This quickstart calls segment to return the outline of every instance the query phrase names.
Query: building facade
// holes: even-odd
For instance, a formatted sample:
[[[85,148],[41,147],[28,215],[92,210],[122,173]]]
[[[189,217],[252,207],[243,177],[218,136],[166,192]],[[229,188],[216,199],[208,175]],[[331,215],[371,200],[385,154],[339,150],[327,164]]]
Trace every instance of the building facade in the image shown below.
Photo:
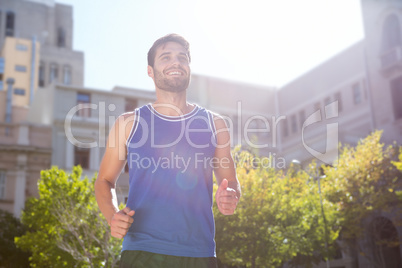
[[[0,47],[2,47],[7,37],[13,37],[31,40],[40,44],[40,56],[39,69],[37,69],[38,80],[35,86],[44,87],[54,82],[68,85],[83,86],[84,82],[84,53],[73,50],[73,12],[71,6],[55,3],[55,0],[0,0]]]
[[[40,47],[38,42],[26,39],[10,37],[7,37],[4,41],[0,54],[4,66],[1,79],[2,83],[0,85],[4,91],[8,90],[6,82],[10,78],[14,80],[11,105],[23,107],[28,107],[34,96],[35,92],[37,89],[38,74],[37,72],[39,64],[39,55]]]
[[[52,150],[51,145],[51,128],[44,126],[26,123],[5,123],[3,119],[0,123],[0,209],[8,211],[19,217],[24,206],[27,196],[38,196],[37,183],[40,176],[40,171],[50,167],[51,155]],[[5,95],[0,91],[0,103],[4,103]]]
[[[74,51],[72,47],[73,26],[72,19],[72,7],[58,4],[53,1],[0,0],[0,154],[0,209],[6,210],[18,217],[22,210],[27,197],[37,195],[37,184],[41,170],[50,168],[52,161],[52,128],[47,125],[30,122],[27,118],[37,94],[44,88],[55,83],[70,85],[82,86],[84,79],[83,70],[84,62],[83,53]]]
[[[97,172],[105,150],[108,135],[110,130],[118,116],[126,112],[132,111],[136,108],[155,100],[155,94],[151,91],[117,87],[110,91],[92,89],[81,87],[72,87],[61,85],[52,85],[39,91],[36,96],[35,100],[30,109],[30,114],[27,119],[31,124],[44,125],[52,129],[52,151],[51,162],[52,166],[57,166],[70,172],[75,165],[80,165],[83,169],[83,175],[88,176],[90,179]],[[119,178],[116,191],[119,202],[125,202],[128,195],[128,170],[126,167]]]
[[[321,164],[330,164],[337,160],[338,143],[355,145],[370,133],[376,130],[383,130],[382,142],[388,145],[395,143],[401,147],[402,143],[402,1],[389,1],[361,0],[364,34],[364,38],[344,51],[281,88],[278,92],[280,113],[286,117],[281,123],[282,150],[279,152],[289,164],[292,159],[299,159],[303,164],[315,159]],[[365,237],[357,242],[364,254],[350,254],[342,252],[342,259],[331,261],[331,267],[375,267],[371,260],[381,258],[374,253],[380,252],[387,267],[402,267],[402,244],[375,250],[373,242],[377,236],[393,235],[396,240],[402,241],[401,213],[391,208],[386,212],[376,212],[361,225],[365,230]],[[388,229],[387,233],[374,234],[376,225]],[[317,267],[327,267],[324,263]]]
[[[337,144],[328,140],[328,136],[345,144],[355,145],[360,139],[376,129],[384,129],[382,141],[388,144],[395,142],[402,144],[402,82],[401,25],[402,19],[400,10],[402,3],[398,1],[384,1],[362,0],[361,4],[362,9],[364,32],[364,39],[310,71],[281,88],[278,92],[279,96],[279,114],[287,116],[281,123],[281,136],[283,140],[281,153],[287,160],[298,159],[302,162],[308,162],[314,159],[329,164],[337,159]],[[331,136],[331,128],[336,130],[337,136]],[[306,122],[309,115],[311,120]]]
[[[38,42],[21,38],[16,38],[7,36],[4,40],[0,56],[0,108],[0,209],[7,210],[16,216],[20,215],[27,197],[37,195],[37,182],[40,175],[40,171],[50,166],[51,148],[51,128],[45,126],[30,124],[26,120],[30,104],[37,89],[39,58],[40,47]]]
[[[187,92],[189,101],[196,103],[218,114],[224,118],[230,131],[232,146],[242,145],[244,149],[252,150],[254,152],[262,155],[273,154],[277,152],[279,144],[276,134],[277,119],[276,114],[276,88],[236,82],[218,78],[204,76],[193,74],[191,78],[191,82]]]

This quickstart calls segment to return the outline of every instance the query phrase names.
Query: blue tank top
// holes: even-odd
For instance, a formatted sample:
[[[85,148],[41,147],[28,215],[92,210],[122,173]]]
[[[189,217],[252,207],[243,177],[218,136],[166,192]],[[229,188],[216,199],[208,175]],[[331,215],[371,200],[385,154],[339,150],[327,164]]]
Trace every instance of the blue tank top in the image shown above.
[[[212,209],[213,201],[213,161],[216,145],[215,130],[212,113],[196,105],[193,111],[183,116],[172,117],[160,114],[149,104],[135,110],[135,121],[130,135],[127,141],[129,172],[129,193],[127,206],[135,210],[134,221],[123,241],[123,250],[139,250],[168,255],[191,257],[209,257],[216,256],[214,239],[215,229]]]

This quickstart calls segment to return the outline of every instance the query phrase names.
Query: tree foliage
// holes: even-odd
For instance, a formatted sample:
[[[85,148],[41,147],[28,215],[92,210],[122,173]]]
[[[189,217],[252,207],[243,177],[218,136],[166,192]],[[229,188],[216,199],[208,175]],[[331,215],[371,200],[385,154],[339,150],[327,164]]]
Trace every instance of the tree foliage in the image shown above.
[[[24,268],[29,265],[28,257],[29,259],[30,254],[19,249],[18,249],[14,243],[14,237],[23,235],[26,231],[26,227],[16,218],[10,213],[2,210],[0,210],[0,267],[5,267]]]
[[[121,241],[111,237],[106,220],[99,211],[94,194],[94,183],[95,177],[91,179],[81,178],[82,168],[74,167],[71,174],[54,167],[41,172],[41,178],[38,184],[39,198],[31,198],[27,200],[26,206],[22,214],[22,222],[32,230],[14,240],[20,249],[33,252],[30,261],[32,267],[116,267],[121,246]]]
[[[231,265],[243,265],[249,267],[277,267],[287,260],[293,259],[293,265],[303,260],[303,265],[307,267],[321,260],[321,256],[325,256],[325,236],[323,220],[316,181],[303,171],[297,172],[290,170],[286,173],[266,166],[270,159],[259,158],[245,151],[236,150],[235,155],[237,173],[242,189],[242,196],[234,215],[230,216],[221,215],[215,206],[217,255],[221,262]],[[329,228],[337,225],[337,207],[331,203],[325,201],[324,205],[328,224],[328,240],[330,244],[337,238],[338,232],[336,228]],[[316,169],[313,164],[310,169]]]
[[[380,244],[392,247],[399,244],[397,237],[392,237],[387,240],[376,238],[376,234],[383,231],[381,226],[388,227],[387,220],[373,224],[371,229],[367,229],[367,220],[386,214],[390,218],[390,222],[400,226],[402,223],[400,220],[402,209],[401,195],[402,185],[402,176],[400,171],[397,167],[402,168],[402,151],[400,157],[399,162],[395,162],[399,149],[395,146],[390,146],[386,147],[380,143],[381,132],[377,131],[363,140],[355,147],[344,146],[340,154],[338,162],[332,167],[328,167],[324,168],[325,173],[331,182],[331,189],[328,193],[327,198],[332,202],[339,205],[340,212],[339,217],[342,228],[342,239],[347,242],[349,246],[355,247],[361,255],[366,256],[373,265],[380,267],[384,267],[384,263],[378,263],[382,256],[374,256],[382,253],[377,251],[368,255],[361,246],[360,241],[369,233],[374,238],[376,245],[371,245],[374,249]],[[378,224],[383,222],[387,224]]]
[[[385,147],[380,142],[381,132],[375,132],[359,143],[355,148],[344,146],[336,164],[322,168],[327,177],[321,179],[321,189],[327,226],[327,238],[325,234],[325,224],[322,213],[317,183],[318,173],[316,163],[311,163],[306,171],[298,171],[291,167],[288,171],[276,170],[268,165],[272,159],[258,157],[246,151],[234,150],[237,173],[243,193],[234,216],[223,216],[214,205],[216,228],[217,255],[221,262],[228,265],[241,265],[249,267],[277,267],[286,262],[291,265],[301,265],[307,268],[332,254],[331,248],[340,233],[343,241],[348,242],[348,246],[359,245],[356,241],[364,237],[364,222],[374,215],[380,215],[382,211],[396,217],[390,219],[378,218],[374,225],[374,229],[388,228],[390,220],[395,226],[402,225],[398,219],[402,218],[402,150],[394,146]],[[30,198],[22,215],[22,221],[29,231],[18,233],[19,237],[15,238],[16,245],[21,249],[32,252],[30,259],[31,267],[116,267],[122,242],[111,237],[106,221],[98,209],[94,195],[94,179],[81,178],[81,168],[75,167],[72,173],[68,174],[62,170],[54,168],[42,172],[38,186],[39,198]],[[385,241],[379,235],[375,249],[387,246],[399,245],[399,240],[391,239]],[[2,238],[14,231],[10,229],[2,229]],[[330,248],[330,252],[325,251],[326,237]]]
[[[392,165],[393,163],[395,167],[401,172],[402,172],[402,147],[400,147],[399,152],[400,150],[399,155],[399,161],[392,161]],[[395,193],[397,195],[399,200],[402,201],[402,189],[400,188],[396,190]]]

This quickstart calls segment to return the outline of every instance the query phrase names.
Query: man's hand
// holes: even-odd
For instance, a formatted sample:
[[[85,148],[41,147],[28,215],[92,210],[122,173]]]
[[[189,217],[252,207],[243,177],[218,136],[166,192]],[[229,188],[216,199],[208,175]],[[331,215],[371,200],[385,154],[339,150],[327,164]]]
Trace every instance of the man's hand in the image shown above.
[[[135,211],[127,207],[125,207],[125,208],[114,214],[112,218],[110,223],[111,233],[112,236],[121,239],[126,235],[129,229],[133,222],[134,221],[132,217],[134,216],[135,212]]]
[[[215,198],[220,212],[225,215],[230,215],[234,214],[238,201],[237,192],[233,189],[228,187],[228,181],[227,179],[223,179],[216,193]]]

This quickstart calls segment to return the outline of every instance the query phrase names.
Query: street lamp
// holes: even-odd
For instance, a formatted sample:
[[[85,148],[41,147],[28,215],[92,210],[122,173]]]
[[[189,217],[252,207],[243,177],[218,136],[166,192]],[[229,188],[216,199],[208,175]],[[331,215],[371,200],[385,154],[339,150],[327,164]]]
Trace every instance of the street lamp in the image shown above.
[[[318,191],[320,199],[321,211],[324,223],[324,230],[326,253],[326,264],[327,268],[330,268],[328,254],[328,244],[327,227],[327,223],[324,210],[323,204],[323,200],[321,191],[321,187],[320,180],[326,177],[324,174],[324,176],[320,176],[318,172],[313,176],[307,172],[306,172],[308,175],[318,182]],[[293,165],[298,167],[298,169],[302,169],[302,167],[301,162],[295,159],[290,162],[293,164]]]

